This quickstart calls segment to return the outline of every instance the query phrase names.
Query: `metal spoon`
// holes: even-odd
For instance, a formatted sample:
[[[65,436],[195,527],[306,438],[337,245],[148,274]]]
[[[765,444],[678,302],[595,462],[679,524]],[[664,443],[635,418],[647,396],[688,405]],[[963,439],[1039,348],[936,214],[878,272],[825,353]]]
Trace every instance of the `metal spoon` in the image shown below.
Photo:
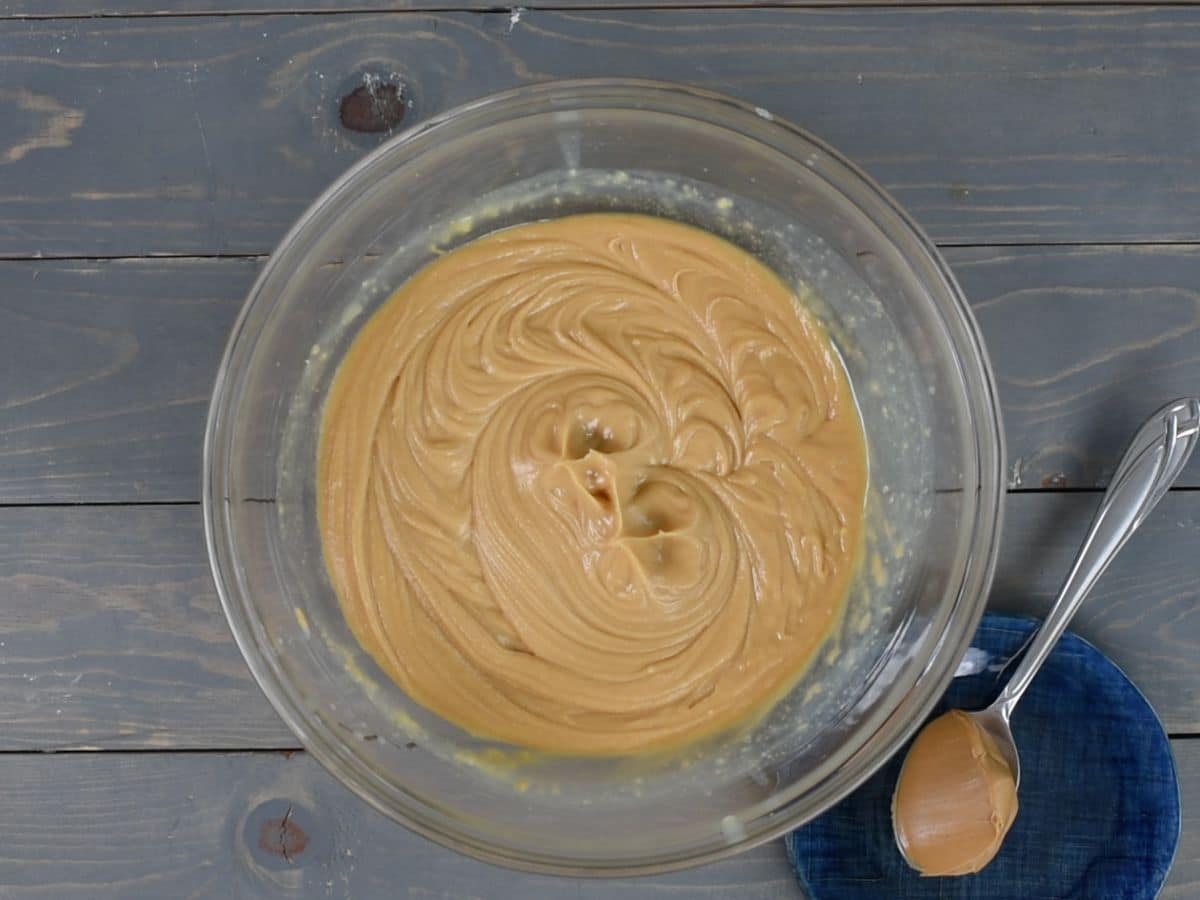
[[[1197,443],[1200,432],[1200,398],[1188,398],[1172,401],[1153,415],[1137,432],[1114,474],[1077,557],[1052,608],[1005,688],[987,709],[969,714],[993,739],[1019,787],[1021,764],[1010,726],[1011,713],[1088,593],[1132,534],[1162,498],[1183,469]],[[905,852],[901,842],[897,840],[901,853]]]

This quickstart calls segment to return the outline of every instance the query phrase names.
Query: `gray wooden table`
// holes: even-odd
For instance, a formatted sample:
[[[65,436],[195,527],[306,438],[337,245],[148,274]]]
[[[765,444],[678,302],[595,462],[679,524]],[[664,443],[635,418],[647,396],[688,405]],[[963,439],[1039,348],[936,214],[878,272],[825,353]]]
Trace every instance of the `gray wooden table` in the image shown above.
[[[228,633],[207,570],[198,504],[201,431],[209,389],[227,331],[264,255],[321,188],[388,134],[362,128],[406,125],[482,93],[546,78],[619,73],[685,81],[740,96],[809,128],[852,156],[885,184],[943,246],[980,319],[999,378],[1010,450],[1009,514],[993,604],[1000,609],[1044,611],[1129,432],[1159,401],[1200,388],[1200,6],[812,6],[587,10],[559,0],[551,8],[420,10],[420,0],[291,0],[0,0],[0,897],[799,897],[778,843],[719,864],[667,877],[606,883],[561,881],[498,871],[442,850],[371,813],[309,760],[257,690]],[[1076,628],[1124,667],[1155,705],[1173,738],[1184,798],[1183,840],[1165,897],[1200,897],[1200,459],[1083,607]],[[373,75],[404,100],[374,118],[342,100]]]

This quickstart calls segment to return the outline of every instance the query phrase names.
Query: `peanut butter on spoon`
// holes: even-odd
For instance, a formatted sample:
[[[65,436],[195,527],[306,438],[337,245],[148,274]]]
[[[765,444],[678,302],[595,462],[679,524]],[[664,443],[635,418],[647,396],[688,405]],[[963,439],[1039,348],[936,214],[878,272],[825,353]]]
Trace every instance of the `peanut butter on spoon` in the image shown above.
[[[1016,777],[991,736],[974,718],[961,710],[951,710],[928,724],[919,735],[905,761],[893,800],[893,817],[897,840],[905,859],[925,876],[963,875],[978,872],[996,855],[1015,818],[1018,808]]]

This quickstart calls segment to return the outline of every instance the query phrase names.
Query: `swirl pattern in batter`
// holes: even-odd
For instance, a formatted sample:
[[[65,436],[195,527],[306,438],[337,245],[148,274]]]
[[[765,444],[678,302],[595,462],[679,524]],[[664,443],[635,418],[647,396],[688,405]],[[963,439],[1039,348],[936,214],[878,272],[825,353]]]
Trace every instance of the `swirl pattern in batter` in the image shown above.
[[[662,218],[594,213],[504,229],[446,254],[407,281],[367,322],[341,364],[325,408],[319,463],[319,519],[328,571],[352,631],[385,671],[414,699],[477,735],[549,751],[602,754],[629,753],[676,744],[746,721],[788,688],[805,668],[841,610],[859,548],[867,474],[862,427],[844,369],[824,330],[787,287],[752,255],[706,232]]]

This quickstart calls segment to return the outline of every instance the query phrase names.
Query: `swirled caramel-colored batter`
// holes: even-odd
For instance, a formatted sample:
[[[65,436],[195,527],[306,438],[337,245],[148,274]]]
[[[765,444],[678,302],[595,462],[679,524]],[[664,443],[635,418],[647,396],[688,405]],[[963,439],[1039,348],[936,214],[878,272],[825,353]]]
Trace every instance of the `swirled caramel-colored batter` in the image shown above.
[[[796,680],[840,612],[859,546],[867,476],[862,430],[846,374],[823,329],[773,273],[744,251],[708,233],[666,219],[595,213],[502,230],[450,252],[406,282],[364,326],[339,369],[325,409],[319,464],[319,515],[327,567],[349,623],[363,645],[412,698],[476,734],[545,750],[576,753],[625,753],[681,742],[739,722],[763,708]]]

